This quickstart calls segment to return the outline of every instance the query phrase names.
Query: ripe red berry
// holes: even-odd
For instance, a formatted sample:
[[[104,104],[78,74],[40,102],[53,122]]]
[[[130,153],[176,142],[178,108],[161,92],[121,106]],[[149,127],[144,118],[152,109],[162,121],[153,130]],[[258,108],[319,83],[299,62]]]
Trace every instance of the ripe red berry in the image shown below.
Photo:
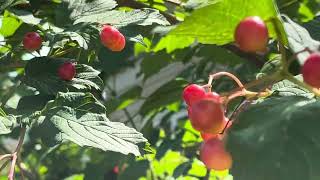
[[[23,40],[23,45],[26,50],[30,51],[34,51],[40,49],[40,48],[42,44],[42,39],[40,35],[38,33],[34,32],[29,32],[25,34]]]
[[[231,168],[232,164],[232,158],[229,152],[226,151],[223,143],[220,139],[216,138],[212,138],[204,142],[200,148],[200,159],[205,165],[208,169],[221,170],[225,170]]]
[[[251,16],[253,17],[248,17],[243,20],[237,25],[234,36],[236,42],[239,46],[240,49],[246,52],[250,52],[265,51],[268,41],[268,31],[267,27],[264,22],[260,17],[256,16]]]
[[[121,51],[124,49],[126,41],[125,42],[125,37],[114,27],[108,25],[104,25],[102,30],[100,34],[101,43],[106,47],[110,49],[112,51]]]
[[[58,76],[63,80],[69,81],[73,79],[76,73],[76,69],[74,64],[71,62],[65,62],[65,63],[61,65],[58,69]]]
[[[206,92],[205,89],[201,86],[195,84],[191,84],[184,88],[183,93],[183,98],[184,100],[189,106],[193,104],[194,102],[198,101],[206,96]]]
[[[302,68],[302,73],[304,81],[305,82],[311,86],[315,87],[316,88],[320,88],[320,53],[314,53],[310,55],[305,62]]]
[[[116,166],[114,166],[113,171],[115,174],[119,174],[119,168],[116,164]]]
[[[205,98],[203,99],[198,101],[191,105],[188,110],[190,120],[193,127],[195,129],[201,132],[208,133],[217,134],[221,132],[223,130],[224,126],[224,111],[221,103],[211,98]]]
[[[220,95],[215,92],[207,92],[205,96],[207,98],[211,98],[218,102],[223,103],[223,100],[220,96]]]

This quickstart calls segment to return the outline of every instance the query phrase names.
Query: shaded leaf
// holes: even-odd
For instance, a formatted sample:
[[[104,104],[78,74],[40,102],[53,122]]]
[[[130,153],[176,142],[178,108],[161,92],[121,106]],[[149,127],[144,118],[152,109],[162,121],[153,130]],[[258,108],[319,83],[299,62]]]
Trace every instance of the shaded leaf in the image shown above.
[[[288,97],[280,97],[270,98],[260,103],[253,105],[239,115],[239,119],[235,122],[229,132],[227,146],[232,155],[234,162],[231,173],[235,179],[242,180],[254,179],[257,180],[297,180],[302,179],[315,180],[320,177],[319,169],[320,165],[320,159],[317,155],[320,148],[320,138],[318,128],[320,124],[319,115],[320,101],[311,100],[304,97],[290,96]]]

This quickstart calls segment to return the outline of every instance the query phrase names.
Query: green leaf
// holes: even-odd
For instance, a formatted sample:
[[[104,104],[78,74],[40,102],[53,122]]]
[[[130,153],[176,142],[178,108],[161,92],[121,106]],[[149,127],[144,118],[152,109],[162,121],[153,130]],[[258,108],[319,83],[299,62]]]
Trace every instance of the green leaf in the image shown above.
[[[92,14],[80,17],[81,18],[76,19],[74,23],[85,22],[96,22],[102,24],[111,24],[118,27],[121,27],[129,25],[139,25],[143,26],[152,25],[153,23],[161,25],[169,25],[169,23],[165,18],[164,16],[160,14],[158,10],[146,8],[142,9],[134,10],[128,12],[122,11],[110,11],[102,12],[98,14]]]
[[[3,134],[7,134],[11,133],[11,130],[15,127],[16,123],[17,123],[15,118],[13,116],[9,116],[3,117],[5,116],[0,116],[0,135]]]
[[[160,43],[155,49],[160,50],[168,46],[170,51],[176,48],[186,47],[189,41],[189,45],[195,41],[205,44],[214,44],[221,45],[229,43],[233,41],[234,31],[236,27],[240,20],[247,16],[253,16],[251,15],[259,16],[265,20],[277,17],[277,12],[272,0],[263,0],[259,1],[251,0],[218,0],[210,5],[197,9],[179,25],[168,34]],[[275,35],[273,28],[269,22],[268,26],[271,36]],[[241,4],[241,9],[239,6],[235,6],[235,4]],[[166,41],[166,38],[171,39]],[[181,40],[182,45],[179,44]],[[177,47],[172,46],[177,45]]]
[[[79,19],[89,16],[94,15],[98,15],[102,13],[104,13],[116,7],[117,3],[113,0],[94,0],[90,1],[84,0],[63,0],[56,10],[56,20],[59,24],[63,24],[70,23],[71,20],[72,21],[76,21]],[[67,18],[65,17],[69,17],[69,22]],[[93,22],[95,21],[90,21]]]
[[[66,140],[71,141],[81,146],[86,146],[98,148],[105,151],[112,151],[127,154],[131,153],[135,155],[140,155],[139,147],[138,145],[146,143],[146,139],[138,132],[135,129],[127,127],[123,123],[109,121],[105,113],[105,107],[101,104],[89,93],[58,93],[58,94],[55,100],[48,103],[42,114],[45,117],[39,128],[44,131],[42,135],[43,141],[49,144],[53,144],[60,143]]]
[[[310,92],[310,91],[299,86],[295,84],[288,80],[284,80],[274,84],[271,89],[273,92],[273,94],[276,94],[280,96],[301,96],[309,98],[313,98],[314,96],[314,94]],[[302,78],[303,79],[301,75],[295,77],[302,82]]]
[[[11,12],[15,15],[21,20],[25,23],[27,24],[36,25],[40,24],[41,20],[42,19],[38,18],[34,17],[34,16],[31,12],[22,10],[12,10]]]
[[[288,36],[289,44],[290,49],[294,52],[296,52],[306,49],[304,48],[308,48],[315,51],[320,47],[320,42],[313,39],[311,37],[308,31],[304,28],[290,19],[289,17],[284,16],[284,21],[285,21],[284,25],[285,31],[286,31]],[[300,64],[304,64],[304,62],[309,55],[309,52],[298,53],[298,60]]]
[[[2,19],[2,22],[0,30],[0,34],[4,36],[4,37],[8,37],[13,35],[20,26],[22,23],[22,21],[8,11],[6,11],[5,10],[4,15]]]
[[[37,57],[29,61],[28,62],[25,69],[25,75],[22,79],[22,82],[29,86],[36,88],[39,91],[48,94],[55,94],[58,92],[78,91],[89,90],[93,88],[98,90],[103,88],[103,82],[99,76],[100,72],[87,65],[83,64],[76,64],[76,76],[70,81],[65,81],[60,79],[57,74],[57,71],[60,65],[67,61],[71,61],[73,60],[62,58]]]
[[[94,26],[90,24],[84,23],[80,23],[67,28],[63,31],[52,35],[53,40],[52,44],[62,47],[68,42],[64,40],[68,38],[69,40],[76,41],[80,47],[81,47],[85,50],[91,49],[92,50],[96,50],[98,49],[98,45],[100,45],[99,30]]]
[[[239,115],[239,117],[230,130],[228,134],[227,146],[233,157],[233,164],[231,174],[238,180],[246,180],[250,179],[261,180],[299,180],[303,179],[314,180],[318,179],[320,176],[319,168],[320,164],[320,157],[317,155],[320,150],[320,142],[319,129],[320,123],[319,119],[320,113],[320,101],[311,100],[304,97],[288,96],[286,97],[276,97],[270,98],[260,103],[253,105]]]

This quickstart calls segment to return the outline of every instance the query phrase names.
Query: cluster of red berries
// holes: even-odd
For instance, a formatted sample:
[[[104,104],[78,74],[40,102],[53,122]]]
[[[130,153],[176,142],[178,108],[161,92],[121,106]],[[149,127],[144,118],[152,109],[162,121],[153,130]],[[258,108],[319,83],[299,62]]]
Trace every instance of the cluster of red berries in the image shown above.
[[[125,45],[125,37],[115,28],[109,25],[105,25],[102,29],[100,35],[101,43],[112,51],[121,51],[124,49]],[[42,44],[42,39],[40,35],[36,32],[29,32],[24,35],[23,42],[23,46],[26,50],[31,51],[35,51],[40,49]],[[70,62],[65,62],[65,63],[61,65],[58,69],[57,73],[59,77],[63,80],[69,81],[73,79],[76,73],[76,69],[74,63]]]
[[[223,141],[223,135],[220,134],[225,128],[229,120],[225,116],[225,112],[223,104],[223,100],[220,95],[214,92],[206,92],[205,88],[201,86],[195,84],[191,84],[184,89],[183,94],[183,98],[188,106],[188,115],[191,122],[193,128],[201,132],[201,136],[205,140],[200,149],[200,160],[205,164],[208,169],[222,170],[229,169],[232,165],[232,160],[231,156],[225,149]]]
[[[205,164],[208,169],[223,170],[231,168],[232,164],[232,157],[230,153],[225,150],[223,139],[224,139],[224,135],[222,131],[227,130],[231,124],[227,124],[229,120],[225,117],[225,109],[223,100],[216,92],[206,92],[205,87],[194,84],[191,84],[184,89],[183,94],[183,98],[188,106],[188,115],[193,128],[201,132],[201,136],[204,140],[204,142],[200,148],[200,160]],[[235,30],[234,35],[235,42],[242,51],[251,53],[260,52],[264,52],[267,50],[268,38],[269,40],[267,26],[261,18],[256,16],[244,18],[238,25]],[[302,68],[302,74],[305,82],[311,86],[316,88],[320,88],[320,53],[312,53],[307,59]]]
[[[268,43],[268,31],[267,27],[264,22],[260,17],[256,16],[251,16],[253,17],[248,17],[241,21],[236,28],[235,32],[234,37],[236,43],[242,51],[249,52],[261,52],[265,51]],[[304,82],[311,86],[315,88],[320,88],[320,52],[315,52],[310,55],[306,60],[302,68],[301,72],[303,76]]]

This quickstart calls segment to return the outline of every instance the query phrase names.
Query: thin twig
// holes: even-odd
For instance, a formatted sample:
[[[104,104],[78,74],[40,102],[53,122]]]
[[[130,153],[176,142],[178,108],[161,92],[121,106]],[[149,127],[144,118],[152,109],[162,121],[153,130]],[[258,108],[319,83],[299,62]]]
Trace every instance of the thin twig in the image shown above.
[[[12,154],[4,154],[6,155],[1,155],[0,157],[0,161],[4,160],[5,159],[13,157],[12,156]]]
[[[12,157],[11,164],[9,172],[8,177],[9,180],[14,180],[15,170],[16,163],[19,155],[20,155],[21,148],[23,143],[26,131],[26,127],[22,127],[22,130],[21,128],[20,134],[19,141],[14,153],[13,152]]]
[[[208,85],[211,85],[213,80],[222,76],[227,76],[234,80],[236,82],[240,89],[244,88],[244,86],[240,80],[234,75],[232,73],[226,72],[220,72],[216,73],[209,75],[209,78]]]
[[[17,157],[17,152],[16,152],[14,153],[13,154],[13,155],[10,168],[8,176],[8,180],[14,180],[15,168],[16,163],[17,159],[18,155]]]

